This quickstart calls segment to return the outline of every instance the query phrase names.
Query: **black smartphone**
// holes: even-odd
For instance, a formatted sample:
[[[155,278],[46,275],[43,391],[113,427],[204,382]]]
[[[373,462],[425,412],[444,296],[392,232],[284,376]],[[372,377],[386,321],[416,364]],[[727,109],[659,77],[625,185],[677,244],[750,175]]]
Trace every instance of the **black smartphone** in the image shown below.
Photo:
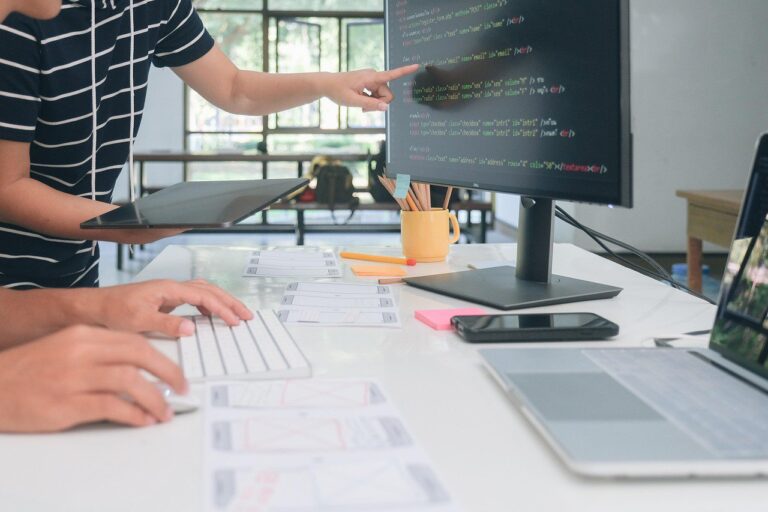
[[[457,316],[452,318],[452,324],[457,333],[468,342],[477,343],[532,342],[594,340],[610,338],[619,334],[619,326],[611,321],[592,313],[558,313],[554,314],[510,314],[471,316]]]

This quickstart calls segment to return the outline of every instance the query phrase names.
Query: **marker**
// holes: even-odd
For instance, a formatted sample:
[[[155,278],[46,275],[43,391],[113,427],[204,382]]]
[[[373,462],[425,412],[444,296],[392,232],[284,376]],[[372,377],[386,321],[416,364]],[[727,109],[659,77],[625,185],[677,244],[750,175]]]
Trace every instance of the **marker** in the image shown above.
[[[373,255],[359,253],[345,252],[341,252],[340,254],[341,258],[383,263],[387,263],[414,266],[416,265],[416,260],[411,258],[404,258],[387,256]]]

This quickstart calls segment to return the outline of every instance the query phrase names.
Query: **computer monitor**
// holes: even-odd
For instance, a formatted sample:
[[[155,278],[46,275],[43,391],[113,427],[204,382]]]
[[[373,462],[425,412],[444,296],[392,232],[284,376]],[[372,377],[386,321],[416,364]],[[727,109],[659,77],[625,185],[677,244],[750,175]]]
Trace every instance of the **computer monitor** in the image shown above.
[[[398,83],[388,115],[387,175],[407,174],[419,182],[523,195],[519,228],[517,268],[446,276],[442,279],[413,279],[408,283],[504,309],[610,297],[621,290],[551,275],[554,200],[573,201],[632,207],[632,181],[629,82],[629,0],[486,0],[387,0],[386,5],[387,64],[391,68],[418,62],[423,68],[412,78]],[[497,284],[488,301],[489,289],[466,291],[467,284],[479,281]]]

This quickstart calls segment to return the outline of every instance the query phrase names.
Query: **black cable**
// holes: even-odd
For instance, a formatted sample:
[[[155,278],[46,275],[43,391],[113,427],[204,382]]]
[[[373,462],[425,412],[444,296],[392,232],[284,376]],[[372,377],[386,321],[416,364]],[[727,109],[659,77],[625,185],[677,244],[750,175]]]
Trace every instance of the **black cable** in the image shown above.
[[[672,287],[686,292],[712,304],[716,304],[716,302],[705,296],[674,280],[670,273],[651,257],[641,251],[626,243],[615,239],[586,226],[581,223],[561,208],[556,206],[556,215],[558,219],[582,231],[600,246],[604,250],[609,254],[630,268],[652,278],[669,283]],[[628,260],[609,248],[604,242],[620,247],[635,255],[651,267],[654,270],[649,270]]]
[[[674,287],[682,286],[673,279],[671,275],[656,262],[649,257],[633,247],[605,235],[582,224],[564,211],[560,211],[558,217],[567,223],[583,231],[594,240],[605,250],[614,257],[634,268],[642,268],[635,264],[630,262],[610,249],[598,239],[603,239],[608,242],[623,248],[635,254],[652,267],[654,270],[643,269],[643,272],[662,281],[667,281]]]
[[[559,219],[574,227],[583,231],[594,241],[609,254],[628,266],[650,277],[663,280],[669,280],[664,272],[650,271],[624,258],[605,245],[600,238],[601,233],[585,226],[564,211],[561,211],[556,214]]]
[[[616,253],[606,245],[593,233],[577,222],[572,222],[568,219],[564,217],[558,216],[559,219],[574,227],[583,231],[597,244],[607,253],[619,261],[624,265],[648,277],[654,278],[654,279],[666,281],[665,277],[636,264]]]
[[[587,234],[591,233],[611,244],[615,245],[635,254],[650,266],[667,281],[673,281],[673,277],[660,264],[644,253],[626,243],[613,238],[599,232],[582,224],[561,208],[556,206],[558,212],[569,220],[577,228],[582,230]]]
[[[697,292],[678,282],[665,271],[661,273],[644,268],[624,258],[620,255],[613,251],[598,239],[598,236],[603,234],[592,230],[582,230],[589,236],[609,254],[626,266],[647,276],[667,283],[674,288],[683,291],[712,304],[716,304],[716,302],[704,295]],[[645,261],[645,259],[630,246],[628,246],[630,251]],[[564,221],[577,228],[582,229],[579,225]],[[620,246],[625,247],[622,243]]]
[[[583,231],[599,245],[609,254],[625,265],[647,276],[667,283],[674,288],[683,291],[712,304],[716,304],[716,302],[706,296],[701,294],[678,282],[662,267],[648,256],[637,249],[625,243],[616,240],[592,229],[582,225],[578,221],[572,222],[567,217],[557,215],[560,219],[572,226]],[[607,241],[625,249],[639,257],[644,261],[656,269],[660,269],[661,271],[646,269],[624,258],[613,251],[598,239],[602,238]]]

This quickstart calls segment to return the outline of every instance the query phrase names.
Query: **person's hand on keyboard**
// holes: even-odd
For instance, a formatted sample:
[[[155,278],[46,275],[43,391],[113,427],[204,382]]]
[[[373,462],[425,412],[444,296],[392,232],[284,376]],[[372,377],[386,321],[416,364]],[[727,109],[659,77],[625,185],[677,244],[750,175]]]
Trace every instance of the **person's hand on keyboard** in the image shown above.
[[[243,320],[253,319],[253,313],[241,302],[220,288],[203,280],[180,282],[169,280],[158,280],[95,290],[92,298],[99,301],[93,305],[94,318],[87,323],[130,332],[158,332],[171,337],[187,336],[194,333],[194,323],[188,319],[170,314],[177,307],[186,304],[195,305],[203,315],[219,317],[230,326],[236,326]]]
[[[149,372],[167,384],[178,394],[184,394],[189,390],[180,368],[155,349],[142,337],[134,334],[118,333],[92,327],[74,326],[18,347],[0,352],[0,432],[49,432],[62,430],[81,424],[102,421],[108,421],[138,427],[169,421],[173,414],[158,388],[143,377],[139,370]]]

